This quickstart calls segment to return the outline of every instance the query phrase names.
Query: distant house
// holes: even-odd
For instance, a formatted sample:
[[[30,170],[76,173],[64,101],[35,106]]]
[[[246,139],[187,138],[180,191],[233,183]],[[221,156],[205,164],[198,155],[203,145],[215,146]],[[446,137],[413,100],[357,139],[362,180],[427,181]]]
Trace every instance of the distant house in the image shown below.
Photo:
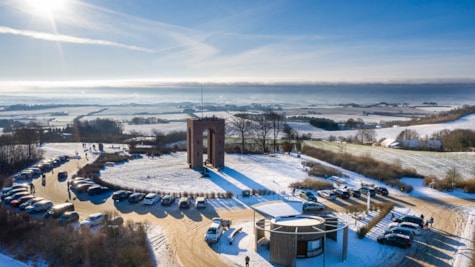
[[[381,146],[383,147],[390,148],[396,148],[394,149],[400,148],[400,144],[396,139],[392,138],[387,138],[381,142]]]

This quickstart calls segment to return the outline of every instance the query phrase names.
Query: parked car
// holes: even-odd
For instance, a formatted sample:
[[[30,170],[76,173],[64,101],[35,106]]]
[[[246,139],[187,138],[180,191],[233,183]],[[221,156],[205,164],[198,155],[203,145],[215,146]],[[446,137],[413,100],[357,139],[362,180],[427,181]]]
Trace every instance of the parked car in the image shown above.
[[[143,200],[144,199],[146,194],[144,193],[134,193],[130,195],[128,199],[129,203],[137,203]]]
[[[362,186],[360,189],[361,194],[368,195],[368,194],[372,197],[374,197],[376,194],[375,190],[373,188],[366,186]]]
[[[30,192],[28,191],[21,191],[19,192],[14,194],[7,197],[3,200],[6,204],[9,204],[11,201],[16,200],[24,196],[30,195]]]
[[[154,193],[148,193],[145,197],[143,203],[145,205],[153,205],[160,201],[160,196],[158,194]]]
[[[43,200],[38,202],[37,202],[25,208],[25,212],[26,211],[29,213],[37,213],[45,211],[52,207],[53,207],[53,202],[52,202],[49,200]]]
[[[93,186],[95,186],[99,185],[93,182],[83,182],[78,184],[71,189],[75,190],[78,193],[86,193],[89,188]]]
[[[8,197],[16,194],[20,192],[28,192],[30,187],[26,188],[20,187],[22,188],[18,188],[12,189],[7,192],[2,194],[1,199],[4,200]]]
[[[64,170],[62,170],[57,173],[57,178],[61,180],[63,179],[67,179],[68,175],[68,172]]]
[[[300,191],[299,196],[301,198],[307,201],[312,201],[316,202],[317,201],[317,197],[315,196],[313,192],[306,190],[302,191]]]
[[[31,186],[25,183],[20,183],[22,184],[15,184],[9,187],[7,187],[2,189],[2,195],[6,195],[7,194],[11,191],[17,189],[25,188],[23,189],[28,190],[30,187]]]
[[[376,193],[384,196],[387,196],[389,193],[387,189],[388,188],[382,187],[375,187],[375,189]]]
[[[395,233],[391,233],[389,234],[382,235],[378,237],[377,236],[377,241],[382,244],[386,244],[396,246],[403,248],[407,248],[411,246],[411,240],[408,236],[400,234]]]
[[[20,204],[19,209],[21,210],[25,210],[26,208],[27,207],[34,204],[34,203],[44,200],[44,198],[40,197],[36,197],[34,198],[29,200],[24,203]]]
[[[396,222],[411,222],[416,224],[423,228],[424,224],[424,220],[421,218],[417,216],[409,215],[405,215],[394,219],[393,221]]]
[[[175,197],[171,195],[167,195],[163,197],[161,201],[161,205],[168,206],[172,205],[175,201]]]
[[[61,216],[64,213],[68,211],[74,211],[74,204],[69,202],[64,202],[66,203],[63,203],[55,205],[49,209],[47,211],[44,216],[44,218],[57,218]]]
[[[412,230],[406,228],[400,227],[394,227],[390,229],[389,229],[384,232],[385,234],[394,233],[405,235],[409,237],[410,237],[411,240],[413,240],[415,235],[414,234]]]
[[[123,190],[118,190],[112,194],[112,199],[115,201],[121,201],[129,198],[129,197],[132,193],[131,191]]]
[[[204,240],[209,244],[218,242],[223,232],[223,225],[218,221],[213,221],[211,225],[209,227],[207,231],[204,236]]]
[[[109,191],[109,188],[104,186],[96,185],[92,185],[87,189],[87,193],[90,195],[94,195],[101,194],[105,193]]]
[[[199,209],[200,208],[206,208],[207,202],[206,198],[204,197],[197,197],[195,201],[195,208]]]
[[[320,210],[324,210],[325,208],[325,207],[322,203],[316,202],[303,202],[303,203],[302,207],[303,211],[309,211]]]
[[[319,196],[326,199],[331,200],[335,200],[336,198],[336,197],[335,193],[330,190],[319,190],[318,193]]]
[[[338,188],[334,190],[333,191],[337,197],[339,197],[343,199],[345,199],[350,198],[350,194],[347,189]]]
[[[57,221],[61,224],[65,224],[75,222],[79,220],[79,214],[75,211],[67,211],[65,212],[57,218]]]
[[[182,197],[179,199],[178,206],[179,208],[183,208],[187,209],[190,208],[191,204],[191,202],[189,198],[187,197]]]
[[[34,196],[30,194],[23,196],[18,199],[12,200],[10,203],[11,206],[14,207],[18,207],[23,203],[28,201],[29,200],[34,198]]]
[[[350,189],[351,195],[354,197],[360,197],[361,195],[361,193],[359,189]]]
[[[396,223],[398,222],[393,222],[388,225],[388,229],[391,229],[395,227],[400,227],[405,228],[411,230],[414,234],[415,235],[419,235],[422,233],[422,229],[418,224],[410,222],[404,222]]]
[[[95,213],[86,217],[86,219],[80,222],[80,226],[83,227],[91,227],[99,225],[105,218],[105,215],[102,213]]]

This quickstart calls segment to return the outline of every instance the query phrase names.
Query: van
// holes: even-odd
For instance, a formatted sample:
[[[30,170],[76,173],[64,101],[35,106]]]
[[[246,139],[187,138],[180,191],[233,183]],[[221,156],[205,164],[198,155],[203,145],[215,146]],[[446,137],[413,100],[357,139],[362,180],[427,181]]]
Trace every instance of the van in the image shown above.
[[[49,209],[47,211],[44,216],[46,218],[57,218],[67,211],[73,211],[75,210],[74,205],[73,203],[68,202],[64,203],[55,205]]]
[[[195,201],[195,208],[206,208],[206,198],[202,197],[197,197]]]

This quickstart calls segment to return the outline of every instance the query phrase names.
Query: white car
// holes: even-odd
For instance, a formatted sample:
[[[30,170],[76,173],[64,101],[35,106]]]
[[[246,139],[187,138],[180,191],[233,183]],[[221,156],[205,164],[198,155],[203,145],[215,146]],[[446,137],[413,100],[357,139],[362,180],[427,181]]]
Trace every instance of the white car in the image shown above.
[[[143,201],[143,205],[153,205],[157,203],[161,198],[158,194],[152,193],[148,193],[145,197]]]
[[[335,193],[330,190],[319,190],[318,193],[319,196],[326,199],[331,200],[335,200],[336,198],[336,197]]]
[[[420,235],[422,232],[422,228],[417,224],[409,222],[400,222],[402,223],[393,222],[388,225],[388,228],[389,230],[395,227],[399,227],[404,228],[410,230],[415,234],[413,235]]]
[[[207,243],[217,243],[219,240],[223,232],[223,227],[222,223],[218,220],[213,220],[212,224],[210,226],[205,234],[204,239]]]
[[[51,208],[55,204],[49,200],[43,200],[38,202],[37,202],[25,208],[25,212],[26,211],[29,213],[36,213],[45,211]]]
[[[105,218],[105,215],[102,213],[97,213],[89,215],[85,220],[84,220],[80,222],[80,226],[84,226],[91,227],[99,225]]]

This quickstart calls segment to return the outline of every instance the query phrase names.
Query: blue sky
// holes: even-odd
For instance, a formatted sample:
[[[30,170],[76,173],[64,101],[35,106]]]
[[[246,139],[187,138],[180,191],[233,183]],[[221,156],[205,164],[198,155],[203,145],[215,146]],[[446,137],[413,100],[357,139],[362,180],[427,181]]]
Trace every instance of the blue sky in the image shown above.
[[[1,54],[0,81],[4,84],[21,83],[27,81],[70,81],[86,83],[134,83],[162,81],[271,82],[359,82],[475,80],[475,1],[381,1],[297,1],[293,0],[251,1],[225,1],[97,0],[1,0],[0,5],[0,48]]]

